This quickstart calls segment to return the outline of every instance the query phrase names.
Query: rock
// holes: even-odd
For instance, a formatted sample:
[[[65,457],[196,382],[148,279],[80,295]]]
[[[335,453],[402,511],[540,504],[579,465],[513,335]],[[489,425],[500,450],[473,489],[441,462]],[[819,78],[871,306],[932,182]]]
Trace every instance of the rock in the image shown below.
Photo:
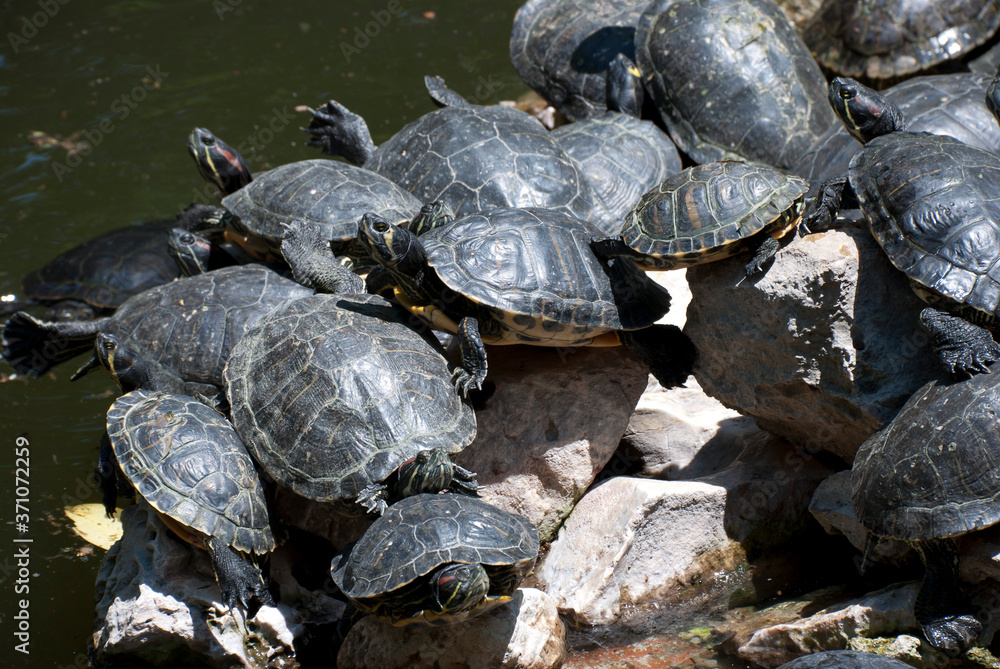
[[[925,641],[914,636],[904,634],[897,637],[882,637],[870,638],[854,637],[848,643],[848,649],[873,653],[904,662],[906,666],[930,669],[942,669],[950,664],[950,659],[947,655],[931,646]]]
[[[700,351],[694,374],[706,393],[743,414],[753,417],[761,428],[812,451],[829,450],[850,464],[860,443],[889,422],[913,392],[928,381],[944,374],[917,319],[925,304],[916,297],[903,274],[894,269],[867,230],[851,226],[794,239],[778,253],[773,264],[762,277],[736,285],[742,276],[746,258],[737,257],[688,268],[687,280],[692,293],[685,330]]]
[[[859,636],[870,637],[907,632],[920,632],[913,614],[913,605],[918,587],[917,582],[888,587],[860,598],[827,608],[813,615],[793,623],[781,624],[759,630],[738,651],[739,658],[767,667],[776,667],[799,656],[822,650],[845,649],[851,638]]]
[[[417,629],[396,627],[374,616],[366,616],[350,630],[339,653],[337,665],[340,669],[465,669],[471,666],[501,669],[554,669],[561,666],[566,657],[565,639],[566,631],[552,599],[542,591],[531,588],[521,588],[516,592],[512,601],[455,625]]]
[[[630,416],[647,384],[648,371],[640,360],[623,347],[595,348],[552,348],[521,346],[489,347],[489,373],[486,386],[496,388],[477,412],[478,433],[474,442],[452,458],[459,464],[477,473],[482,499],[512,513],[523,515],[536,525],[542,542],[549,539],[615,451],[628,424]]]

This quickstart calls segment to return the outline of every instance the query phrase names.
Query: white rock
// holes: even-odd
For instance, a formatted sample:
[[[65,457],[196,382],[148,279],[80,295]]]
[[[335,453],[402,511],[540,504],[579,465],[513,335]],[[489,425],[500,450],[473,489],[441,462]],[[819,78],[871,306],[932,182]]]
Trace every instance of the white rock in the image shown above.
[[[455,625],[425,628],[399,628],[373,616],[364,617],[349,632],[339,653],[337,666],[341,669],[464,669],[471,667],[495,669],[554,669],[561,666],[566,657],[565,629],[552,598],[536,588],[521,588],[516,592],[512,601]]]

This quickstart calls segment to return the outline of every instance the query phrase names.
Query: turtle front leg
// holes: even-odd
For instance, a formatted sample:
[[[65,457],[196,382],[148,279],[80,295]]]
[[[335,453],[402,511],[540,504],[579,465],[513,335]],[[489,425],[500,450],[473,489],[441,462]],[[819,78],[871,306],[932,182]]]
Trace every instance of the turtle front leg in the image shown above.
[[[236,610],[238,604],[246,612],[248,618],[252,618],[261,605],[275,605],[260,568],[236,552],[233,548],[217,537],[212,536],[205,540],[205,545],[210,555],[217,580],[219,584],[224,604],[231,610]],[[257,606],[251,606],[255,601]]]
[[[918,550],[925,565],[925,574],[914,604],[914,614],[930,644],[952,657],[958,656],[975,642],[982,628],[981,624],[975,616],[969,603],[959,597],[958,554],[954,539],[916,541],[912,545]]]
[[[692,372],[697,356],[697,351],[691,339],[674,325],[655,325],[641,330],[620,332],[619,337],[623,345],[640,356],[649,367],[650,371],[663,387],[667,389],[681,386]]]
[[[775,256],[780,247],[780,243],[776,238],[766,235],[764,240],[759,246],[750,262],[745,267],[745,276],[748,278],[757,273],[761,272],[763,266],[767,261]]]
[[[820,232],[830,228],[838,213],[845,205],[845,199],[852,201],[856,199],[853,190],[850,186],[847,175],[832,179],[823,183],[820,194],[817,196],[815,210],[803,219],[802,227],[809,232]]]
[[[478,320],[473,317],[465,317],[459,322],[456,337],[460,348],[462,360],[462,366],[455,369],[452,376],[453,383],[458,391],[464,398],[472,388],[481,389],[482,383],[486,377],[488,369],[486,351],[479,330]]]
[[[314,288],[318,291],[339,294],[364,292],[364,281],[350,270],[332,254],[329,243],[318,226],[299,220],[295,220],[285,226],[286,230],[281,243],[282,254],[292,270],[293,278],[303,285]]]
[[[448,487],[449,492],[475,497],[479,497],[479,485],[476,479],[477,474],[458,465],[453,463],[453,475],[451,483]]]
[[[961,318],[933,308],[927,307],[920,313],[920,321],[931,337],[931,344],[940,359],[953,375],[960,378],[990,371],[988,365],[1000,358],[1000,346],[993,338],[990,332]]]
[[[354,165],[363,166],[375,151],[375,147],[365,120],[336,101],[331,100],[317,110],[309,109],[313,118],[308,127],[301,129],[312,136],[308,141],[308,146],[320,148],[324,154],[342,157]]]
[[[383,483],[373,483],[360,491],[355,501],[362,506],[368,513],[372,513],[381,516],[388,508],[388,502],[390,494],[388,486]]]

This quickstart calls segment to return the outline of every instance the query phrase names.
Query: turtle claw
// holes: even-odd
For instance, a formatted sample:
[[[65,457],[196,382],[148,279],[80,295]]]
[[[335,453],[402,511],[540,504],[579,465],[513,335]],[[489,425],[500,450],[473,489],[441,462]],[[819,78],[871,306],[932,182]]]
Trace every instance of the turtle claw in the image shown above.
[[[389,490],[384,484],[375,483],[368,486],[361,490],[356,499],[357,503],[364,507],[368,513],[373,513],[381,516],[388,508],[388,500]]]
[[[993,338],[990,332],[963,319],[932,308],[925,308],[920,315],[920,322],[930,334],[932,346],[939,357],[952,374],[958,378],[969,378],[980,373],[990,373],[989,365],[1000,359],[1000,346]]]
[[[362,165],[370,158],[375,148],[366,123],[362,117],[349,111],[346,107],[331,99],[318,110],[309,109],[313,118],[308,127],[300,128],[311,136],[308,142],[309,146],[321,149],[324,154],[342,157],[356,165]]]
[[[922,624],[922,630],[928,642],[934,647],[952,657],[956,657],[974,644],[983,626],[975,616],[968,614],[961,614],[938,619],[930,623]]]
[[[464,368],[456,368],[452,374],[452,380],[453,384],[462,397],[467,397],[471,390],[481,390],[483,381],[486,375],[485,371],[480,374],[473,375]]]

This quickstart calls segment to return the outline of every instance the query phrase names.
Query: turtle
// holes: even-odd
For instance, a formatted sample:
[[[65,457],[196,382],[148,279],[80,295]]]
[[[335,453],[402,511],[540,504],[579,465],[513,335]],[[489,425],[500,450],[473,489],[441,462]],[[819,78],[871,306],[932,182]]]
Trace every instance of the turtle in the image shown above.
[[[780,237],[793,230],[801,220],[809,185],[805,180],[764,165],[752,165],[735,161],[719,161],[690,167],[671,176],[642,196],[627,214],[622,232],[618,236],[594,241],[593,248],[601,256],[630,258],[643,269],[675,269],[729,257],[749,247],[756,252],[746,269],[747,277],[759,271],[763,264],[778,251]]]
[[[1000,0],[959,0],[947,3],[936,3],[925,0],[827,0],[802,30],[803,39],[821,65],[837,74],[856,78],[872,84],[913,74],[957,58],[990,39],[1000,25]]]
[[[830,83],[829,98],[849,133],[864,144],[851,160],[848,174],[828,181],[822,187],[813,212],[803,219],[810,231],[828,226],[839,209],[857,200],[871,232],[894,266],[905,273],[916,293],[931,305],[921,312],[920,321],[930,334],[935,353],[952,373],[961,377],[985,371],[989,363],[1000,358],[1000,347],[982,326],[1000,327],[1000,282],[994,277],[1000,251],[1000,156],[947,136],[904,131],[904,119],[897,106],[877,92],[852,79],[836,77]]]
[[[510,56],[514,67],[525,83],[541,95],[571,122],[599,116],[606,110],[606,70],[616,55],[622,54],[631,60],[635,60],[635,33],[639,17],[648,4],[648,0],[629,0],[614,2],[602,0],[530,0],[519,8],[515,16],[510,42]]]
[[[966,143],[995,153],[1000,152],[1000,127],[984,103],[983,92],[993,78],[994,67],[990,74],[974,72],[916,76],[884,90],[880,93],[896,104],[906,121],[906,130],[913,132],[927,132],[951,136]],[[813,199],[821,184],[846,172],[851,159],[860,148],[841,122],[826,130],[791,170],[811,183],[809,199]]]
[[[475,412],[453,389],[449,367],[436,340],[409,327],[407,312],[375,295],[359,294],[317,294],[278,306],[251,328],[233,349],[224,373],[233,423],[257,462],[277,483],[308,499],[331,503],[339,512],[358,513],[359,507],[381,514],[392,497],[445,489],[476,495],[475,474],[451,463],[448,454],[462,450],[476,435]]]
[[[434,328],[456,335],[462,355],[462,366],[456,373],[456,385],[463,394],[480,387],[487,373],[486,344],[524,344],[559,347],[624,344],[640,355],[665,387],[680,385],[690,372],[696,353],[693,345],[675,326],[653,324],[669,310],[670,295],[632,263],[600,260],[589,247],[590,239],[601,233],[594,225],[555,210],[499,208],[461,218],[416,237],[406,228],[397,228],[369,213],[360,221],[358,238],[379,265],[365,279],[369,292],[388,295]]]
[[[771,0],[654,0],[640,17],[636,32],[636,60],[645,83],[675,144],[697,164],[722,160],[746,160],[789,170],[836,119],[827,105],[823,105],[825,80],[818,66],[782,11]]]
[[[404,127],[376,149],[364,119],[332,99],[319,109],[311,110],[313,119],[306,131],[311,135],[309,144],[375,172],[398,184],[422,202],[445,201],[458,216],[498,207],[544,207],[585,218],[589,217],[598,205],[586,177],[581,174],[579,167],[538,120],[519,110],[500,105],[484,106],[471,104],[446,86],[439,77],[425,77],[431,97],[445,106],[422,116]]]
[[[680,171],[682,165],[680,155],[670,138],[653,123],[639,118],[643,88],[637,67],[624,54],[618,54],[609,65],[607,110],[601,114],[556,128],[551,133],[588,179],[599,205],[589,220],[610,235],[618,233],[626,214],[641,195],[671,174]]]
[[[912,666],[894,658],[873,653],[853,650],[829,650],[804,655],[781,665],[776,669],[908,669]]]
[[[229,421],[222,415],[190,396],[137,390],[117,398],[107,413],[107,434],[113,449],[113,455],[126,479],[178,537],[209,552],[224,603],[232,610],[240,606],[252,616],[256,609],[250,603],[274,605],[258,562],[275,548],[262,485],[247,451]],[[112,491],[110,514],[114,511]]]
[[[167,240],[168,250],[182,276],[193,276],[224,267],[241,264],[237,258],[220,243],[215,242],[211,239],[196,232],[183,228],[175,228],[169,231]],[[247,257],[248,262],[252,261]]]
[[[982,628],[970,605],[959,596],[958,559],[955,538],[1000,522],[1000,391],[996,364],[991,371],[962,381],[931,381],[913,394],[889,425],[863,443],[856,454],[851,473],[851,499],[857,519],[875,536],[907,541],[919,554],[927,568],[913,610],[928,642],[954,656],[972,643]]]
[[[376,615],[398,626],[446,625],[460,622],[509,601],[520,583],[535,564],[539,548],[538,531],[526,518],[502,510],[475,498],[445,493],[437,495],[419,494],[397,502],[372,524],[359,541],[333,559],[330,570],[333,580],[359,611]]]

